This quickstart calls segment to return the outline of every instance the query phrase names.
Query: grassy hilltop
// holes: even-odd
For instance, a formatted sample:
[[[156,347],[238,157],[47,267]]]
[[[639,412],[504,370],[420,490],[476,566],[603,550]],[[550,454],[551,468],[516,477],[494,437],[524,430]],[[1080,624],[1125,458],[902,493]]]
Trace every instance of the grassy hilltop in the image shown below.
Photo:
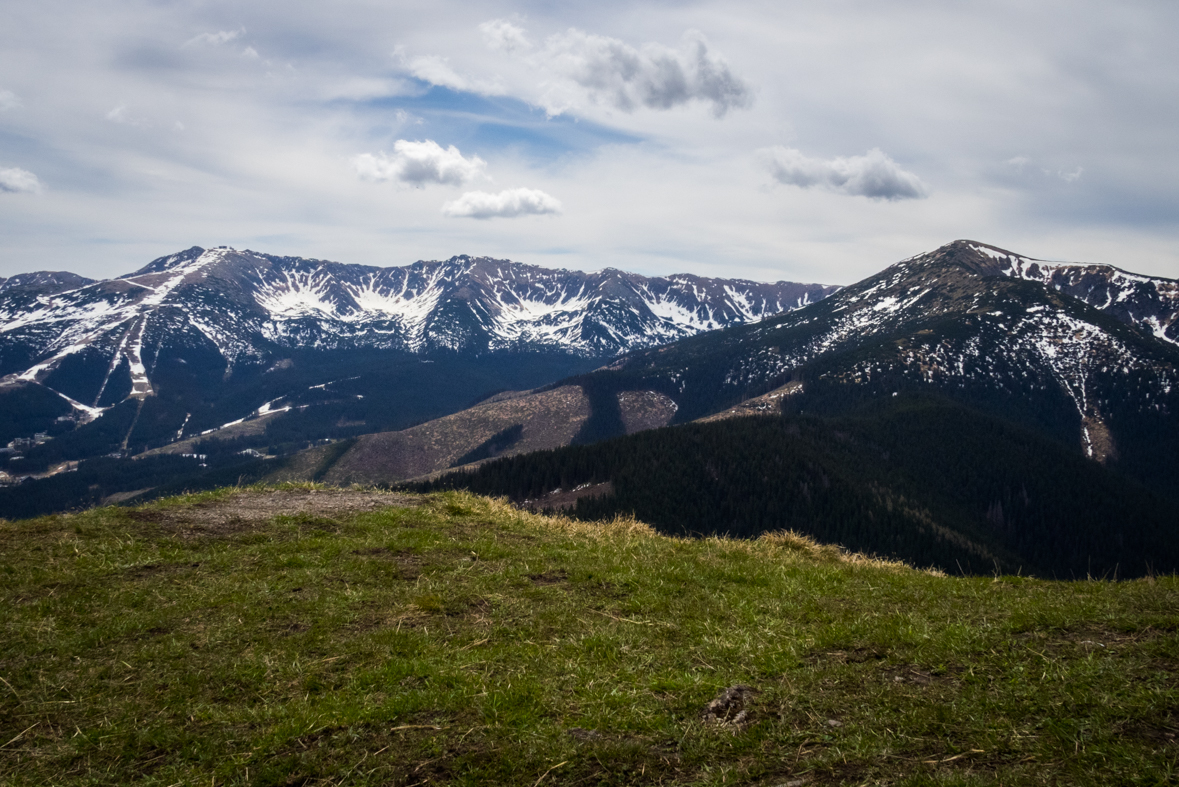
[[[308,487],[221,490],[132,509],[109,508],[0,525],[0,784],[287,785],[775,785],[1174,784],[1179,773],[1179,580],[1049,582],[1015,577],[953,578],[856,556],[783,533],[752,541],[668,538],[633,520],[594,524],[520,513],[503,503],[456,492],[423,497]]]

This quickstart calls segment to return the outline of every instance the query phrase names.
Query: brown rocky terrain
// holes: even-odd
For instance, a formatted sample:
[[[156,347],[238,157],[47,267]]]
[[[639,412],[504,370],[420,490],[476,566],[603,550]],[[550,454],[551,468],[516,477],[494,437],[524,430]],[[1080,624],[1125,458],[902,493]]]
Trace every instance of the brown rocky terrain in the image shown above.
[[[469,409],[400,431],[363,435],[342,453],[339,444],[314,448],[300,454],[266,479],[272,482],[313,480],[335,485],[391,483],[412,478],[423,478],[459,465],[474,450],[509,430],[518,429],[518,433],[473,463],[489,459],[570,445],[591,413],[590,403],[580,386],[572,385],[549,390],[501,393]],[[653,391],[627,391],[617,395],[622,418],[627,434],[667,425],[675,414],[677,407],[670,397]]]
[[[738,417],[753,415],[776,414],[780,413],[783,400],[791,396],[802,392],[803,386],[801,382],[793,381],[774,390],[760,396],[743,401],[728,409],[697,419],[697,423],[708,423]]]

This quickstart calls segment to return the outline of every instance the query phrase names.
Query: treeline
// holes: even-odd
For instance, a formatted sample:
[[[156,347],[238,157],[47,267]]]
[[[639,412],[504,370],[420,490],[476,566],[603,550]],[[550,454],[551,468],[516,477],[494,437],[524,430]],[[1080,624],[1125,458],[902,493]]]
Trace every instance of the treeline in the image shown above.
[[[497,460],[468,473],[456,473],[414,489],[462,488],[544,506],[544,494],[610,480],[613,495],[579,499],[571,514],[589,521],[628,512],[670,534],[754,536],[771,530],[791,529],[852,550],[896,558],[957,573],[1017,572],[1053,577],[1124,576],[1179,570],[1179,506],[1077,454],[1073,449],[1024,428],[938,398],[901,395],[856,418],[801,415],[749,417],[656,430],[585,446],[576,446]]]

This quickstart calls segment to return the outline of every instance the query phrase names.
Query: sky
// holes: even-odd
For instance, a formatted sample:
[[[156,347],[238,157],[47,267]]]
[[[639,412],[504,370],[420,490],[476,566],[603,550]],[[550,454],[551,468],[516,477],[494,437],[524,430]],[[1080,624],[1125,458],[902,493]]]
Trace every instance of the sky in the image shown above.
[[[210,0],[0,0],[0,277],[33,270],[67,270],[95,278],[121,275],[183,248],[220,246],[386,267],[469,253],[558,268],[849,284],[907,257],[965,237],[1042,259],[1102,262],[1149,275],[1179,277],[1179,2],[857,0],[591,3],[364,0],[253,2]]]

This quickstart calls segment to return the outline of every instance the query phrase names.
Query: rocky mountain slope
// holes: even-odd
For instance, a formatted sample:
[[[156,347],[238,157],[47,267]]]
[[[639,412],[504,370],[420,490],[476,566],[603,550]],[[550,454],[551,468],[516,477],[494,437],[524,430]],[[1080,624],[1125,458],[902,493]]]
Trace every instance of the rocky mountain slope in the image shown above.
[[[215,359],[226,379],[238,368],[274,364],[291,348],[327,350],[380,349],[428,355],[435,352],[557,351],[588,357],[609,357],[628,350],[657,345],[715,328],[750,322],[819,300],[836,288],[827,286],[709,279],[688,275],[652,279],[611,269],[590,273],[550,270],[503,260],[462,256],[442,262],[419,262],[406,267],[380,268],[239,251],[225,247],[206,250],[197,247],[154,261],[135,273],[97,283],[67,274],[27,274],[7,280],[0,289],[0,373],[6,381],[36,381],[67,395],[82,408],[101,408],[108,390],[129,379],[128,398],[151,396],[154,372],[161,364]]]
[[[1179,281],[1135,274],[1109,265],[1049,262],[1024,257],[984,244],[972,243],[970,247],[991,261],[980,260],[978,268],[983,274],[1005,276],[1039,282],[1078,299],[1126,323],[1137,326],[1166,341],[1179,345]]]
[[[1040,281],[1046,268],[1011,253],[969,241],[959,241],[896,264],[807,309],[749,326],[686,340],[659,352],[636,352],[611,364],[623,386],[651,387],[657,380],[679,403],[681,421],[721,412],[747,399],[775,391],[795,397],[809,390],[826,390],[827,405],[812,397],[810,406],[825,407],[840,398],[889,395],[907,387],[935,390],[1042,427],[1082,446],[1086,454],[1101,461],[1119,456],[1119,431],[1131,443],[1159,428],[1174,429],[1179,402],[1179,348],[1164,335],[1174,323],[1173,315],[1151,316],[1145,329],[1137,312],[1133,324],[1125,304],[1144,301],[1143,290],[1157,292],[1160,304],[1175,282],[1118,274],[1101,278],[1099,272],[1059,271],[1059,281],[1086,281],[1085,276],[1098,276],[1107,290],[1087,289],[1101,310]],[[1120,275],[1128,284],[1117,296],[1109,291]]]

